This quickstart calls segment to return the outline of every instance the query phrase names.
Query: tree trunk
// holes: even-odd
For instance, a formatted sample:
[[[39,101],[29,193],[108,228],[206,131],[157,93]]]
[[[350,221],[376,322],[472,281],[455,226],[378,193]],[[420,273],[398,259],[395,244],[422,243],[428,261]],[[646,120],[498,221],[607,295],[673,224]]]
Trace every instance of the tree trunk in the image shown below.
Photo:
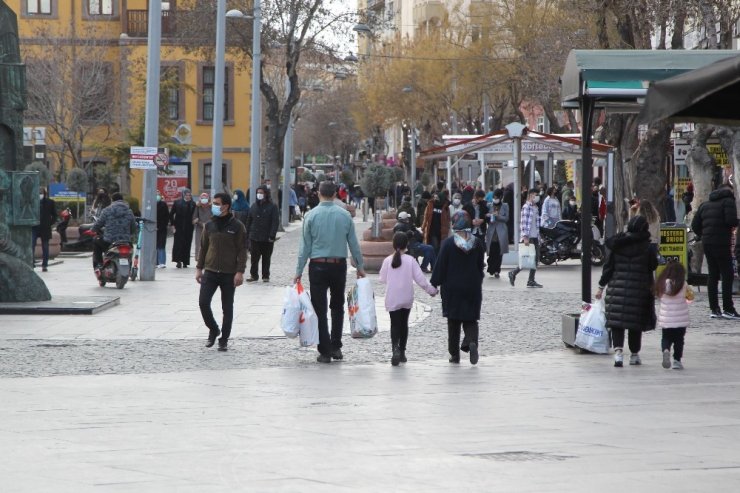
[[[691,146],[686,157],[686,162],[692,181],[694,188],[694,197],[691,204],[692,212],[688,215],[687,220],[689,223],[700,204],[707,199],[712,189],[712,182],[715,162],[706,148],[706,142],[713,132],[714,128],[706,125],[696,125],[693,135],[690,141]],[[692,246],[692,262],[690,267],[692,272],[697,273],[701,272],[703,260],[703,248],[700,242]]]
[[[608,117],[605,126],[605,143],[615,147],[615,174],[614,193],[616,198],[614,214],[616,219],[617,231],[623,230],[628,220],[628,206],[627,202],[633,195],[632,179],[634,175],[631,163],[631,157],[637,148],[636,135],[636,125],[635,118],[626,115],[616,114]]]
[[[673,125],[661,120],[650,125],[646,134],[635,152],[634,165],[635,172],[633,186],[635,191],[640,199],[649,199],[661,213],[661,217],[665,217],[666,180],[665,161],[669,140]]]

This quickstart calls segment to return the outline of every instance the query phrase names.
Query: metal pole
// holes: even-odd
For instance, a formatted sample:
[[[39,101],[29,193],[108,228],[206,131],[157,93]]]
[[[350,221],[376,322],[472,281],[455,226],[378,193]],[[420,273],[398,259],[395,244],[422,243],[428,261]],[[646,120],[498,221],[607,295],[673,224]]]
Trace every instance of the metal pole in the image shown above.
[[[607,156],[607,213],[604,238],[610,238],[615,234],[616,226],[614,195],[614,165],[615,155],[614,150],[609,150]]]
[[[491,133],[490,124],[490,101],[488,93],[483,93],[483,116],[484,120],[483,125],[483,130],[485,134]]]
[[[284,139],[283,148],[283,180],[282,189],[281,212],[281,220],[283,228],[287,227],[290,218],[289,211],[290,181],[290,171],[292,163],[293,146],[292,141],[293,130],[292,113],[289,117],[289,120]],[[286,97],[290,91],[290,80],[286,79]]]
[[[261,96],[260,89],[261,67],[261,5],[260,0],[254,0],[253,7],[253,45],[252,52],[251,123],[250,166],[250,201],[252,205],[256,202],[256,190],[260,183],[261,116]]]
[[[592,148],[592,131],[594,108],[594,102],[590,97],[582,96],[581,105],[582,119],[582,152],[581,165],[582,169],[581,198],[582,204],[581,208],[582,262],[582,301],[591,303],[591,249],[593,241],[591,203],[592,199],[591,188],[593,177]]]
[[[529,184],[529,188],[530,190],[534,188],[535,187],[536,177],[536,155],[530,155],[530,165]]]
[[[225,86],[225,31],[226,27],[225,0],[218,0],[216,18],[216,54],[214,82],[215,88],[214,93],[213,126],[211,170],[211,197],[223,190],[222,165],[224,106],[225,96],[224,92]]]
[[[452,158],[448,155],[447,162],[447,174],[446,172],[447,188],[448,191],[451,195],[452,185]],[[447,198],[451,201],[451,196]]]
[[[554,155],[552,151],[548,152],[545,170],[545,182],[550,186],[554,186]]]
[[[413,207],[416,207],[417,200],[415,191],[416,185],[416,131],[416,127],[412,125],[411,132],[412,132],[411,141],[410,165],[411,169],[411,182],[410,186],[411,190],[411,202]]]
[[[521,198],[521,179],[519,169],[521,161],[521,138],[516,137],[513,138],[514,148],[514,191],[514,211],[510,211],[510,214],[513,214],[513,228],[514,248],[517,252],[520,239],[520,226]]]
[[[158,147],[159,119],[159,99],[161,28],[161,2],[152,2],[149,8],[148,24],[147,75],[145,111],[145,140],[144,145],[148,147]],[[156,249],[156,230],[145,226],[142,233],[142,241],[140,257],[140,281],[155,281]],[[141,209],[143,218],[156,222],[156,198],[157,170],[145,170],[142,188],[142,200]]]

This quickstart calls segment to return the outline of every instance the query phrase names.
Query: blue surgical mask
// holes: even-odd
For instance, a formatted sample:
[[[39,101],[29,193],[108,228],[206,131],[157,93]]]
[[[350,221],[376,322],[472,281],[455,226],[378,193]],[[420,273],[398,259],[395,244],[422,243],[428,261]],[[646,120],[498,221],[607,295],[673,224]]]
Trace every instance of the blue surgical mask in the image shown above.
[[[217,205],[212,205],[211,207],[212,215],[215,216],[220,216],[221,214],[221,206]]]

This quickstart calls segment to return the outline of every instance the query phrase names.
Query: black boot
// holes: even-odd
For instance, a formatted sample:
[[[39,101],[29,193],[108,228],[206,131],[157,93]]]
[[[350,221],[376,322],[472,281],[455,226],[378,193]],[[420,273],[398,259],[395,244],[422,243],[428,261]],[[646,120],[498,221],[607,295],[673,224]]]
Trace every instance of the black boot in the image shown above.
[[[221,338],[219,338],[218,351],[227,351],[228,349],[227,344],[228,346],[228,339],[224,339],[223,337]]]
[[[458,351],[457,353],[450,356],[449,361],[451,363],[456,363],[454,364],[460,363],[460,355]]]
[[[400,362],[405,363],[407,362],[407,359],[405,355],[405,350],[400,350]]]
[[[214,345],[217,338],[220,334],[220,330],[219,329],[213,330],[211,329],[209,333],[209,334],[206,346],[208,348],[212,347]]]
[[[398,366],[400,362],[401,358],[401,352],[400,348],[396,345],[394,345],[393,348],[393,353],[391,361],[392,366]]]

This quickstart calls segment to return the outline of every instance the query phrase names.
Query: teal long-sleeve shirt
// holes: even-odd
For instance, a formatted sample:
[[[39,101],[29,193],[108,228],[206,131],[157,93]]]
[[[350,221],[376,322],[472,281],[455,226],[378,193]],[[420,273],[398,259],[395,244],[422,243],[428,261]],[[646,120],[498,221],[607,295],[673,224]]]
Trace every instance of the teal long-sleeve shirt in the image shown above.
[[[354,223],[348,211],[332,202],[321,202],[318,206],[310,211],[304,219],[296,273],[297,277],[302,274],[306,264],[311,258],[347,258],[347,245],[358,269],[363,269],[363,261],[360,246],[356,236]]]

